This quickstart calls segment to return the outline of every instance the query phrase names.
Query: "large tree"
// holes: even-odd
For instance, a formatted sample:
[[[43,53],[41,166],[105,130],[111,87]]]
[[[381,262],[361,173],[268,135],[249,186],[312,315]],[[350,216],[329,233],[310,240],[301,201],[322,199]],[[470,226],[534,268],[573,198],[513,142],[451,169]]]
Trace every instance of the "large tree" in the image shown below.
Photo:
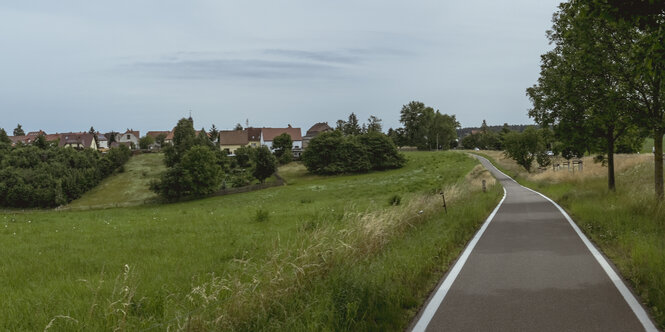
[[[619,28],[634,32],[628,59],[627,66],[630,70],[629,74],[625,77],[630,90],[628,95],[637,106],[634,113],[636,121],[642,128],[648,128],[654,141],[654,184],[655,192],[658,197],[663,198],[664,194],[663,169],[663,136],[665,132],[665,27],[664,23],[665,13],[665,1],[619,0],[588,0],[589,11],[584,14],[601,19]]]
[[[553,20],[553,29],[548,32],[549,39],[555,46],[553,50],[542,56],[541,76],[535,86],[526,90],[535,107],[528,113],[540,124],[545,127],[552,125],[559,131],[558,137],[571,145],[578,144],[582,141],[591,142],[590,150],[607,153],[608,177],[608,188],[615,191],[614,156],[617,141],[635,127],[632,112],[636,108],[627,97],[628,93],[625,79],[628,75],[627,56],[632,38],[631,31],[606,22],[595,17],[584,14],[587,9],[584,2],[573,1],[561,4]]]
[[[401,112],[400,121],[404,126],[405,137],[407,144],[418,147],[420,149],[437,149],[441,148],[446,149],[450,148],[457,137],[456,130],[460,125],[454,115],[443,114],[430,107],[426,106],[421,102],[413,101],[408,104],[403,106]]]

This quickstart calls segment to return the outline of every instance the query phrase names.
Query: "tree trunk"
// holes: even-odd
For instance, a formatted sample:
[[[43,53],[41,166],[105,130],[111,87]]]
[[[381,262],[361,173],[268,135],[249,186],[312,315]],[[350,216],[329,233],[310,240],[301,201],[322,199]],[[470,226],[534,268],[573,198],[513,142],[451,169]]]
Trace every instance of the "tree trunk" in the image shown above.
[[[664,195],[663,168],[663,137],[665,130],[659,128],[654,130],[654,136],[653,134],[654,142],[654,177],[655,193],[657,198],[662,199]]]
[[[616,191],[615,184],[615,175],[614,158],[614,154],[615,146],[614,137],[608,137],[607,141],[608,145],[607,149],[608,157],[608,189],[611,191]]]

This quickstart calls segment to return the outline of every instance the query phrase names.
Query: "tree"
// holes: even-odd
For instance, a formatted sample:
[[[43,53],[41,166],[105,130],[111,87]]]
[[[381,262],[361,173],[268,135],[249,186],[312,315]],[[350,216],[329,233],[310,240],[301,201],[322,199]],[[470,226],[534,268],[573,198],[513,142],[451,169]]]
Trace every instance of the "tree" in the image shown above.
[[[151,145],[155,143],[155,139],[151,136],[149,135],[147,135],[139,139],[139,145],[140,149],[149,149]]]
[[[372,169],[375,170],[380,170],[400,168],[406,163],[405,157],[397,151],[396,147],[390,138],[386,135],[380,132],[374,131],[369,131],[369,132],[358,137],[359,141],[364,147]]]
[[[243,146],[235,150],[235,158],[239,167],[242,168],[247,168],[251,167],[251,161],[255,159],[254,153],[255,154],[257,149],[247,146]]]
[[[94,128],[95,127],[91,126],[89,131],[88,133],[92,135],[94,135],[93,136],[95,143],[96,146],[99,146],[99,141],[97,133]]]
[[[9,138],[4,128],[0,128],[0,143],[11,144],[12,141]]]
[[[241,124],[239,123],[238,122],[234,128],[234,130],[243,130],[243,128]]]
[[[625,79],[631,75],[627,57],[632,41],[635,37],[633,32],[592,16],[585,15],[587,2],[573,1],[561,4],[553,19],[554,27],[547,35],[556,48],[542,56],[541,76],[534,87],[526,90],[535,107],[529,113],[543,128],[553,124],[556,131],[564,131],[557,136],[569,145],[579,144],[585,141],[589,150],[601,151],[607,154],[608,176],[608,188],[615,191],[614,157],[617,141],[635,127],[632,111],[637,107],[629,98]]]
[[[210,148],[212,150],[216,150],[218,149],[214,143],[213,143],[208,134],[205,130],[206,129],[202,128],[196,137],[195,142],[196,145],[203,146]]]
[[[269,177],[274,174],[277,168],[276,163],[276,159],[275,157],[266,146],[262,146],[256,149],[254,164],[253,176],[257,179],[262,183]]]
[[[191,118],[181,118],[178,122],[174,130],[173,145],[174,146],[164,149],[165,157],[165,162],[168,167],[171,167],[180,161],[185,152],[195,145],[196,135]]]
[[[343,125],[342,132],[346,135],[359,135],[361,132],[361,128],[358,121],[357,117],[355,113],[351,113],[348,118],[348,119]]]
[[[110,147],[112,143],[116,142],[116,138],[118,133],[113,131],[109,132],[111,133],[106,134],[107,140],[108,138],[108,143],[109,147]]]
[[[382,132],[382,127],[381,123],[382,121],[381,119],[373,115],[369,117],[368,122],[367,128],[367,132]]]
[[[208,133],[211,140],[215,145],[219,145],[219,132],[215,125],[213,123],[210,130]]]
[[[405,140],[408,145],[415,146],[422,150],[439,148],[446,149],[450,148],[457,137],[456,129],[460,126],[454,115],[443,114],[430,107],[425,106],[422,102],[413,101],[408,104],[403,106],[401,112],[400,121],[404,126]]]
[[[533,162],[539,152],[543,150],[542,142],[537,130],[533,127],[529,127],[523,133],[512,132],[505,135],[505,149],[504,154],[508,157],[514,160],[521,166],[525,168],[529,173]]]
[[[17,126],[13,131],[13,136],[25,136],[25,133],[23,129],[22,128],[21,124],[17,124]]]
[[[272,146],[273,149],[277,158],[279,158],[284,154],[286,150],[291,150],[293,145],[293,143],[291,137],[288,133],[282,133],[274,138]]]
[[[165,140],[167,136],[166,134],[162,133],[161,133],[157,135],[155,139],[155,143],[159,145],[160,148],[164,146]]]
[[[174,200],[184,197],[201,197],[215,192],[220,189],[223,173],[217,162],[216,154],[208,148],[203,146],[194,146],[185,152],[180,163],[168,168],[159,181],[150,183],[150,189],[167,199]]]

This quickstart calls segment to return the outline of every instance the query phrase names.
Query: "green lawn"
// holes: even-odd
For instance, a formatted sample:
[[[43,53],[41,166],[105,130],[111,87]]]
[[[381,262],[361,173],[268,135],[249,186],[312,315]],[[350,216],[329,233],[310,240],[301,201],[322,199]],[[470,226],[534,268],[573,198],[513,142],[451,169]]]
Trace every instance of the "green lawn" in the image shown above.
[[[83,209],[117,207],[123,207],[139,205],[149,202],[158,196],[149,190],[149,182],[154,179],[158,178],[159,174],[165,170],[162,153],[149,153],[147,154],[142,154],[132,157],[124,166],[124,172],[117,172],[101,182],[98,186],[86,193],[80,198],[71,202],[64,209],[78,210]]]
[[[403,169],[357,175],[323,177],[307,175],[301,166],[292,163],[281,170],[289,185],[258,191],[173,204],[75,211],[43,211],[13,212],[0,215],[0,330],[42,330],[50,324],[50,330],[137,330],[151,328],[158,330],[185,328],[196,330],[404,330],[433,287],[503,194],[498,184],[485,193],[481,192],[479,178],[488,174],[474,170],[478,162],[462,153],[413,152],[407,154],[408,162]],[[438,191],[444,188],[448,202],[448,214],[443,213]],[[390,206],[395,196],[402,200],[399,206]],[[154,154],[140,157],[158,159]]]
[[[645,138],[641,151],[641,153],[653,153],[654,139],[652,138]],[[665,137],[663,140],[663,141],[665,145]]]
[[[632,159],[639,158],[640,162],[629,167],[621,167],[616,176],[616,192],[608,192],[606,175],[583,176],[555,181],[538,180],[537,176],[529,175],[515,165],[499,158],[495,153],[492,161],[508,174],[515,177],[520,183],[543,193],[563,206],[583,231],[613,262],[618,268],[621,274],[637,292],[661,329],[665,328],[665,203],[654,198],[653,172],[653,157],[642,158],[636,155],[623,156],[622,163],[628,163]]]

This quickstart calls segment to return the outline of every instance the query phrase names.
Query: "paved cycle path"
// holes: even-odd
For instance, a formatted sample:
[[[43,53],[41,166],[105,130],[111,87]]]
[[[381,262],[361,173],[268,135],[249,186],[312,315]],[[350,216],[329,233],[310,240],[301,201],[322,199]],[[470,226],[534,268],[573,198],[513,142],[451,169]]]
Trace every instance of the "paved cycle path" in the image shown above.
[[[579,230],[560,207],[544,196],[520,185],[496,169],[486,158],[476,157],[502,184],[506,192],[505,197],[470,243],[433,295],[413,327],[414,331],[646,331],[657,331],[642,307],[603,257]]]

